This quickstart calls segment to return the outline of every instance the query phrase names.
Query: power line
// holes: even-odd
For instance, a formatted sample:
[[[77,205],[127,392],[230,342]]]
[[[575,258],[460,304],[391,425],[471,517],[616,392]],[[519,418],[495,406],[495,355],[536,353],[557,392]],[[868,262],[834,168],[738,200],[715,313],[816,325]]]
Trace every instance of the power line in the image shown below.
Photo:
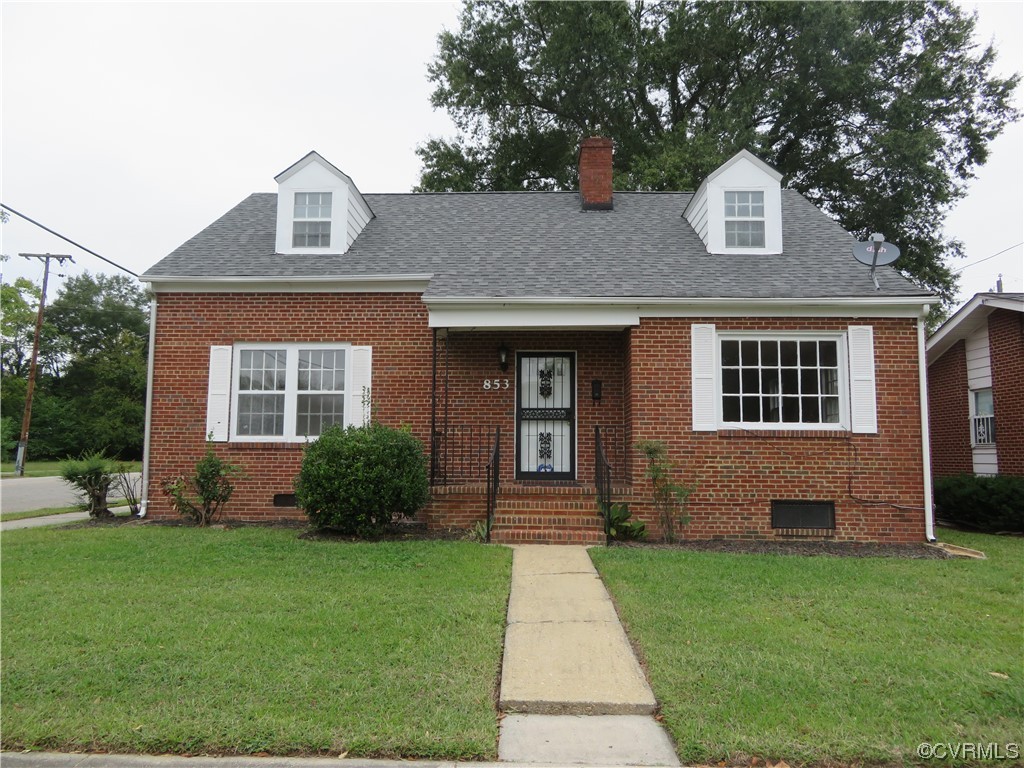
[[[52,234],[82,250],[135,277],[139,277],[138,273],[120,265],[88,248],[63,235],[5,204],[0,203],[0,207],[10,212]]]
[[[957,273],[965,269],[987,261],[1024,244],[1024,242],[1021,242],[1006,248],[990,256],[962,266],[957,269],[953,270],[953,273]]]

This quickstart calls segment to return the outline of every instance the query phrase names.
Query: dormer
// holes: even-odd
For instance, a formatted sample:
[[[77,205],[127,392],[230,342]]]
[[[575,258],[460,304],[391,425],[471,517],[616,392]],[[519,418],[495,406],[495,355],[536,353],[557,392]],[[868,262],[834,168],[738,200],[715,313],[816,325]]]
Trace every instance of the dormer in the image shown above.
[[[278,192],[276,238],[276,252],[280,254],[344,254],[374,214],[351,179],[316,152],[312,151],[277,176]]]
[[[742,150],[707,177],[695,193],[683,214],[703,240],[708,252],[714,254],[781,254],[783,248],[781,206],[781,174],[746,150]]]

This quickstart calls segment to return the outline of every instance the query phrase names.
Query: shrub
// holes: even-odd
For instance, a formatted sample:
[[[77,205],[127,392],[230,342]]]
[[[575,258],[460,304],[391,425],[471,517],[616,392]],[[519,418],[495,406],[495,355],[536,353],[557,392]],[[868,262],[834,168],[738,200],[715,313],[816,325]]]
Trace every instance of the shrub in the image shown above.
[[[62,479],[78,491],[87,507],[91,517],[108,517],[113,516],[107,505],[107,494],[115,479],[115,468],[111,460],[104,456],[102,452],[98,451],[82,455],[79,459],[67,459],[59,465]]]
[[[955,524],[985,532],[1011,532],[1024,533],[1024,478],[1003,475],[995,476],[980,476],[969,474],[937,478],[934,482],[934,495],[937,517]]]
[[[689,524],[690,518],[686,512],[689,497],[695,489],[696,485],[689,485],[673,480],[671,474],[676,468],[675,464],[667,460],[667,449],[661,441],[645,440],[637,443],[636,448],[647,458],[648,465],[645,473],[652,483],[654,505],[661,523],[663,539],[670,543],[676,540],[676,524],[684,526]]]
[[[131,515],[136,516],[140,515],[141,499],[141,477],[138,477],[129,463],[119,462],[112,467],[116,475],[114,484],[129,506]]]
[[[607,523],[607,528],[609,537],[616,540],[640,540],[646,538],[646,525],[641,521],[630,521],[631,513],[626,503],[614,503],[606,506],[605,516]]]
[[[361,535],[379,533],[398,517],[413,516],[429,499],[429,483],[423,447],[406,429],[395,429],[377,424],[361,427],[330,427],[305,449],[300,473],[295,482],[297,501],[314,526],[335,529],[342,533]]]
[[[197,462],[195,474],[190,477],[180,475],[163,480],[162,486],[165,493],[170,497],[173,508],[181,515],[191,520],[201,527],[208,525],[220,512],[233,495],[234,487],[231,479],[241,475],[240,468],[225,461],[215,453],[212,447],[208,444],[204,456]]]

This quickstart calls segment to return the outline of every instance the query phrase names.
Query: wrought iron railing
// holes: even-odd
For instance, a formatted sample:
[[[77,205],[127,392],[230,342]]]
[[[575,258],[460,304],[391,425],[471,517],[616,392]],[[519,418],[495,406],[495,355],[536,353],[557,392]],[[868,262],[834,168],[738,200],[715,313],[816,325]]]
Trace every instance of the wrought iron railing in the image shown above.
[[[445,485],[475,482],[479,483],[485,474],[498,431],[496,427],[469,425],[455,425],[443,430],[436,430],[432,438],[431,455],[431,485]]]
[[[612,503],[612,468],[605,451],[601,433],[601,427],[595,425],[595,467],[594,474],[597,497],[598,511],[604,522],[604,528],[606,536],[610,534],[610,510]]]
[[[995,424],[993,415],[985,416],[973,416],[972,421],[973,437],[975,445],[991,445],[995,443]]]
[[[500,459],[501,455],[500,444],[500,427],[496,427],[494,435],[494,441],[486,468],[486,539],[489,543],[494,519],[500,480]]]

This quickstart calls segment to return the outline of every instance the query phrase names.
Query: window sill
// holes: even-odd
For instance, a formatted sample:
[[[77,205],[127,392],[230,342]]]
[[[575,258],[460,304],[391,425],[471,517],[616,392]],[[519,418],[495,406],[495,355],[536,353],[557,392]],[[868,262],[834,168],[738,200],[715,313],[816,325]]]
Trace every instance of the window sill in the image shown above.
[[[297,442],[281,441],[253,441],[231,440],[227,442],[227,447],[232,450],[249,451],[272,450],[297,450],[301,451],[306,445],[306,441]]]
[[[803,439],[848,439],[852,436],[850,431],[843,429],[772,429],[750,428],[746,429],[728,428],[720,428],[717,432],[718,436],[726,438],[742,438],[757,437]]]

